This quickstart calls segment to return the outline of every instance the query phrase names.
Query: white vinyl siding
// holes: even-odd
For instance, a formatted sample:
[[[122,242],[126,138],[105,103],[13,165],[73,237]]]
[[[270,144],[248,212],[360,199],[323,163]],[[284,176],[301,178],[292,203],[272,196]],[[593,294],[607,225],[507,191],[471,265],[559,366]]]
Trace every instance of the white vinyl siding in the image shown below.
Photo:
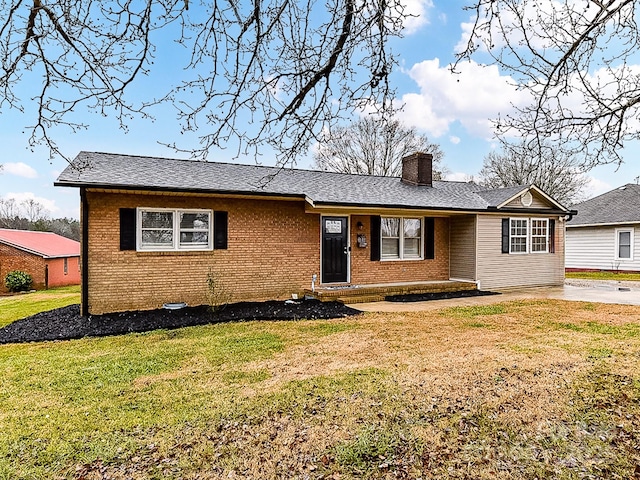
[[[498,216],[486,215],[478,215],[477,222],[477,278],[481,289],[486,290],[516,287],[562,285],[564,281],[564,253],[563,246],[564,224],[556,219],[555,237],[556,249],[554,254],[521,255],[502,254],[501,241],[501,232],[502,218]]]
[[[572,268],[602,270],[619,270],[640,271],[640,258],[638,254],[640,250],[640,235],[636,235],[635,231],[640,225],[630,226],[586,227],[567,227],[566,252],[566,268]],[[631,240],[631,259],[618,258],[616,234],[620,231],[632,231]]]

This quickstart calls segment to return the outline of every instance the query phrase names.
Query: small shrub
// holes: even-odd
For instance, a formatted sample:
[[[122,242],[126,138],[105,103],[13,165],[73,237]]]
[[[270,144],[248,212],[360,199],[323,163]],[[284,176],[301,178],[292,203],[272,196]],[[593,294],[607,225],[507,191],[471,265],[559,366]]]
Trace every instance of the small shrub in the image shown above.
[[[223,309],[226,305],[230,303],[232,298],[231,294],[225,288],[220,279],[218,274],[214,272],[212,268],[209,268],[206,281],[207,287],[207,297],[208,303],[212,312],[215,313]]]
[[[7,288],[10,292],[17,292],[30,290],[33,282],[31,275],[25,272],[16,270],[7,273],[5,277],[5,284]]]

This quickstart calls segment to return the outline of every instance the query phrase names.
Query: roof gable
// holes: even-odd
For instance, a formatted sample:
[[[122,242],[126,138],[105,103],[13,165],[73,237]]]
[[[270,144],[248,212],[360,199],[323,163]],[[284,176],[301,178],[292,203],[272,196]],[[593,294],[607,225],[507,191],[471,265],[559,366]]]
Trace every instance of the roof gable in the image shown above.
[[[573,227],[591,225],[606,225],[636,223],[640,223],[640,185],[632,184],[627,184],[593,198],[575,205],[573,208],[578,211],[578,216],[571,220],[566,227]]]
[[[497,208],[525,208],[548,209],[555,209],[566,210],[566,208],[534,184],[527,186],[518,186],[489,190],[487,193],[495,203]],[[532,196],[527,199],[527,192]],[[525,203],[529,200],[530,204]]]
[[[313,206],[342,206],[482,211],[498,206],[497,200],[506,198],[504,192],[494,197],[491,192],[474,183],[462,182],[433,182],[433,187],[409,185],[394,177],[345,174],[341,173],[235,164],[87,152],[81,152],[70,166],[63,171],[56,182],[57,186],[75,186],[116,189],[175,191],[230,194],[286,196],[303,199]],[[519,191],[526,187],[516,187]]]
[[[71,257],[80,255],[80,243],[74,240],[66,238],[51,232],[43,232],[19,230],[7,229],[0,229],[0,243],[1,243],[47,258]]]

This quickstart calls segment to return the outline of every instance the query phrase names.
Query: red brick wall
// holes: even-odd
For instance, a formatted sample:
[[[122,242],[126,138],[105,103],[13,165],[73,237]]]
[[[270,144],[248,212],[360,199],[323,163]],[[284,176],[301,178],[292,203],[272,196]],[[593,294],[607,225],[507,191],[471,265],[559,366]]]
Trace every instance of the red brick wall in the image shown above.
[[[431,260],[407,261],[370,261],[370,216],[362,216],[352,215],[351,220],[351,283],[360,284],[369,284],[414,281],[449,280],[449,229],[448,218],[435,218],[435,259]],[[360,232],[366,235],[368,245],[365,249],[357,247],[357,236]],[[363,224],[362,230],[358,230],[357,225],[359,221]]]
[[[67,257],[67,274],[64,273],[64,258],[48,259],[46,263],[48,267],[48,288],[80,284],[79,257]]]
[[[111,311],[158,308],[165,302],[186,302],[193,305],[206,303],[206,278],[210,266],[228,291],[233,292],[232,301],[286,298],[310,285],[312,274],[319,274],[320,257],[319,253],[320,215],[305,214],[303,201],[292,201],[233,199],[224,199],[211,197],[141,195],[88,192],[89,212],[89,312],[95,314]],[[203,252],[140,252],[119,250],[119,208],[132,208],[136,207],[201,208],[228,212],[228,249]]]
[[[5,277],[8,272],[15,270],[19,270],[28,273],[33,277],[33,288],[44,288],[45,278],[45,260],[41,257],[4,244],[0,244],[0,287],[4,293],[7,291],[4,282]]]

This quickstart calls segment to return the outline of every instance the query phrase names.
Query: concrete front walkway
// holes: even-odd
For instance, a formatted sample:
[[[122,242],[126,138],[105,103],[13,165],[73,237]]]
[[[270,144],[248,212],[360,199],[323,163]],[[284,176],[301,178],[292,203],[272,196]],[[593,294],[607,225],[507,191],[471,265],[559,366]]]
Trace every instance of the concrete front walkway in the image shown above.
[[[419,302],[386,302],[362,303],[350,305],[351,307],[363,311],[392,312],[421,311],[453,306],[464,306],[483,305],[522,299],[557,299],[573,301],[584,301],[589,302],[634,305],[640,306],[640,287],[622,282],[609,283],[605,282],[582,282],[580,286],[572,285],[565,285],[561,287],[543,287],[504,291],[497,295],[438,300]]]

